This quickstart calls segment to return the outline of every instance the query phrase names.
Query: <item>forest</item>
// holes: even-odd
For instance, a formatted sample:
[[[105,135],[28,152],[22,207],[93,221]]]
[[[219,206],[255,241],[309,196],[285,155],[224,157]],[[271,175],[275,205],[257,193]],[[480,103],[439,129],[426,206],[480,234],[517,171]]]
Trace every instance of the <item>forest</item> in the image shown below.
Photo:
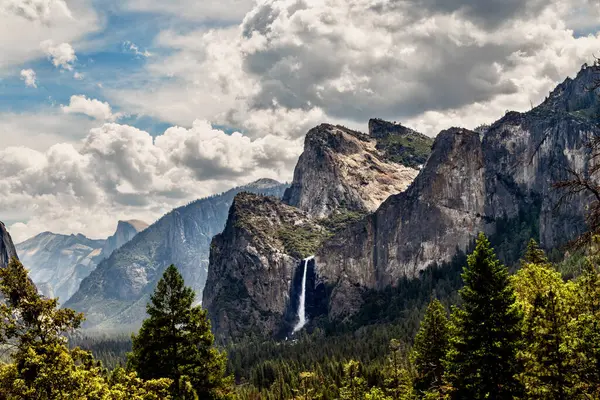
[[[77,333],[84,316],[68,309],[59,309],[55,300],[42,297],[28,278],[26,268],[15,258],[0,273],[0,291],[5,300],[1,307],[0,338],[6,362],[0,365],[0,393],[7,399],[388,399],[600,399],[600,274],[596,249],[600,240],[592,240],[586,253],[567,263],[553,264],[534,240],[530,241],[514,274],[500,262],[487,237],[481,234],[468,257],[456,260],[465,264],[461,274],[462,287],[457,292],[452,289],[456,281],[450,278],[455,270],[431,272],[420,281],[424,286],[411,288],[403,303],[396,300],[395,307],[403,307],[396,319],[331,331],[319,328],[292,341],[282,342],[255,339],[221,348],[215,344],[205,310],[194,305],[194,292],[186,286],[175,266],[168,267],[158,284],[147,307],[148,316],[139,332],[130,338],[86,338]]]

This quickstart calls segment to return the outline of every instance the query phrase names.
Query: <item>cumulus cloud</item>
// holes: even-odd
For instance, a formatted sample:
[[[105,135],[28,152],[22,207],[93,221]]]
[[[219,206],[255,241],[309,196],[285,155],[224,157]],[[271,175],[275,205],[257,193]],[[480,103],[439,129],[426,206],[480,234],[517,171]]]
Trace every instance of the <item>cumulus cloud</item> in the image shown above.
[[[154,44],[171,52],[169,58],[149,63],[148,72],[156,79],[148,89],[114,92],[112,98],[142,112],[185,126],[195,117],[207,118],[247,129],[249,116],[254,116],[252,125],[270,128],[257,135],[273,133],[280,126],[269,122],[274,116],[287,117],[292,121],[300,114],[315,115],[315,110],[326,119],[363,123],[372,116],[405,121],[419,121],[429,134],[436,134],[433,118],[446,120],[475,111],[480,113],[469,118],[489,121],[502,116],[504,105],[522,110],[539,101],[565,76],[574,74],[600,47],[600,35],[581,36],[574,33],[575,14],[571,3],[566,1],[518,0],[480,2],[474,1],[325,0],[316,2],[297,0],[268,0],[257,3],[239,27],[181,33],[164,30]],[[585,0],[577,10],[577,15],[597,15],[597,3]],[[149,90],[158,95],[147,103],[143,90]],[[459,118],[454,124],[465,122],[468,118]]]
[[[20,71],[20,76],[21,80],[23,80],[26,86],[29,87],[37,88],[36,79],[36,74],[34,70],[32,69],[24,69]]]
[[[73,75],[73,78],[77,80],[82,80],[84,79],[84,75],[82,73],[75,71]]]
[[[109,103],[100,101],[96,99],[90,99],[83,95],[74,95],[71,96],[69,105],[61,105],[62,111],[67,114],[84,114],[97,120],[112,121],[119,119],[122,115],[118,113],[113,113]]]
[[[188,201],[263,177],[285,180],[291,177],[293,165],[301,150],[302,140],[289,141],[278,137],[250,138],[240,133],[229,134],[214,128],[208,122],[197,120],[189,130],[174,126],[155,138],[148,133],[127,125],[111,123],[92,129],[80,144],[57,144],[42,152],[22,147],[0,149],[0,218],[11,220],[18,217],[27,221],[11,225],[11,231],[18,241],[44,230],[63,232],[80,232],[95,237],[107,236],[114,227],[114,220],[121,218],[139,218],[151,221],[171,209]]]
[[[79,0],[67,3],[63,0],[0,0],[0,55],[0,76],[14,73],[14,67],[39,58],[46,54],[40,43],[51,38],[55,43],[72,43],[80,40],[88,33],[96,31],[101,25],[91,0]]]
[[[40,46],[48,57],[49,59],[55,67],[60,68],[71,71],[73,70],[73,64],[77,58],[75,54],[75,51],[72,46],[68,43],[62,43],[55,45],[52,40],[46,40],[41,42]]]
[[[52,19],[53,15],[57,14],[72,17],[71,11],[64,0],[5,0],[0,3],[0,12],[8,13],[16,15],[31,21],[47,22]]]

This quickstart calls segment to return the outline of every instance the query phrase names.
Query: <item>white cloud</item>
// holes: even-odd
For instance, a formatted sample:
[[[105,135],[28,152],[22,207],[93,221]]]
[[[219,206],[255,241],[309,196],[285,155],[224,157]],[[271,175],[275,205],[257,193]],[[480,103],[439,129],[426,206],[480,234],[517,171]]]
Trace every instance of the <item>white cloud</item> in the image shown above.
[[[14,69],[10,68],[39,58],[45,55],[44,50],[40,47],[40,43],[46,40],[51,40],[55,43],[73,43],[82,39],[86,34],[96,31],[102,25],[90,0],[79,0],[68,2],[61,0],[0,0],[0,55],[0,76],[14,73]]]
[[[97,120],[112,121],[119,119],[122,115],[118,113],[113,113],[109,103],[100,101],[96,99],[90,99],[83,95],[74,95],[71,96],[69,105],[61,105],[62,111],[67,114],[84,114]]]
[[[131,52],[137,56],[144,57],[146,58],[152,56],[153,54],[147,50],[141,51],[140,50],[138,46],[134,43],[130,41],[125,41],[123,44],[124,49]]]
[[[168,1],[152,0],[127,0],[122,3],[123,7],[131,11],[154,12],[152,13],[170,14],[182,19],[196,21],[220,21],[221,23],[229,21],[237,22],[243,18],[246,13],[250,10],[255,2],[255,0],[229,0],[207,1],[185,0],[172,0]]]
[[[112,91],[110,98],[141,113],[186,126],[195,118],[205,118],[251,130],[250,125],[268,127],[259,134],[281,132],[286,123],[279,117],[280,125],[268,122],[276,116],[294,121],[302,113],[308,119],[317,112],[326,120],[351,120],[362,123],[373,116],[418,123],[430,135],[436,134],[439,124],[435,120],[453,121],[452,125],[494,119],[503,115],[505,106],[522,110],[539,101],[568,74],[572,74],[600,48],[600,35],[576,37],[572,29],[575,14],[567,1],[494,1],[487,3],[433,0],[419,1],[325,0],[310,2],[295,0],[266,0],[258,3],[246,17],[240,27],[188,32],[162,31],[153,45],[171,52],[167,58],[154,60],[146,67],[151,78],[142,89]],[[579,8],[578,16],[598,11],[594,2],[588,2]]]
[[[75,54],[75,51],[72,46],[68,43],[62,43],[55,45],[52,40],[46,40],[40,43],[40,45],[43,50],[46,54],[54,66],[58,68],[60,67],[64,69],[69,71],[73,70],[73,64],[77,58]]]
[[[130,126],[111,123],[92,129],[80,144],[57,144],[44,151],[36,151],[25,147],[0,149],[0,220],[22,220],[9,227],[17,242],[43,230],[66,233],[80,232],[93,237],[108,236],[114,228],[114,221],[120,218],[137,218],[152,221],[171,209],[194,199],[263,177],[285,180],[291,177],[293,167],[302,146],[302,140],[290,140],[269,136],[254,140],[240,133],[229,135],[216,129],[204,121],[195,121],[191,129],[172,127],[154,139],[150,134]]]
[[[37,88],[36,79],[36,74],[34,70],[32,69],[22,69],[20,72],[20,76],[22,81],[24,81],[26,86],[29,87]]]
[[[73,75],[73,78],[77,80],[82,80],[84,79],[84,75],[82,73],[75,71]]]
[[[57,107],[52,108],[41,108],[26,112],[0,112],[0,150],[10,147],[26,146],[35,150],[45,151],[54,144],[60,142],[68,142],[73,143],[81,140],[92,127],[97,123],[82,115],[65,114]]]

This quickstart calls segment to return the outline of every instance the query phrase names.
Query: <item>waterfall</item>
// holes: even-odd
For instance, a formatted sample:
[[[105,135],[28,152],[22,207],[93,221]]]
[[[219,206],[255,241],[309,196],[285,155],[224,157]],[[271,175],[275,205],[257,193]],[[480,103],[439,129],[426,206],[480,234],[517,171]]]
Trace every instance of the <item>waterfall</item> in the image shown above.
[[[298,321],[297,325],[293,328],[293,334],[299,331],[307,324],[306,315],[305,303],[306,299],[306,283],[308,264],[310,260],[314,259],[314,255],[303,260],[304,265],[303,266],[304,269],[303,274],[301,293],[300,295],[298,311]]]

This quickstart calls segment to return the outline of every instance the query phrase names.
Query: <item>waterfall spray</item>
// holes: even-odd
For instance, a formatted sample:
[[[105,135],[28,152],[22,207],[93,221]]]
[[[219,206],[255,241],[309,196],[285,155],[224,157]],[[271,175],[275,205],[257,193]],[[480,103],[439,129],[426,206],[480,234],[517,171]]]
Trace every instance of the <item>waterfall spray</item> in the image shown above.
[[[306,283],[308,264],[310,260],[314,259],[314,255],[303,260],[304,265],[301,293],[300,295],[298,313],[298,321],[297,325],[293,328],[293,334],[299,331],[307,324],[306,315],[305,303],[306,301]]]

